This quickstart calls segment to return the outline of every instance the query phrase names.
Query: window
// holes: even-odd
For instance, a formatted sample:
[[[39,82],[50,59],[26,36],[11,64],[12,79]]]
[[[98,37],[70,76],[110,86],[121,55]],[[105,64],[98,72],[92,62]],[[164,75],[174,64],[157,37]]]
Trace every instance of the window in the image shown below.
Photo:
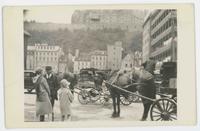
[[[125,67],[129,66],[127,65],[129,64],[125,64]]]

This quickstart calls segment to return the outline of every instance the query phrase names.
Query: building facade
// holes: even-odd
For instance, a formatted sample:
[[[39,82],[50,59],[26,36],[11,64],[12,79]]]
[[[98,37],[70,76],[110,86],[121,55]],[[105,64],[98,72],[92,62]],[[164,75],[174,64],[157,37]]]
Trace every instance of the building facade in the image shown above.
[[[28,46],[28,54],[30,55],[27,55],[27,67],[34,70],[35,69],[38,67],[46,68],[44,67],[48,66],[52,66],[52,68],[54,72],[58,72],[58,64],[59,58],[63,53],[60,47],[55,45],[41,44],[36,44],[33,46]]]
[[[150,40],[151,36],[150,27],[151,22],[150,24],[150,19],[149,14],[150,16],[149,12],[145,18],[143,26],[143,39],[142,54],[142,62],[145,63],[148,59],[149,61],[150,49],[150,44],[151,38]]]
[[[73,73],[77,73],[76,74],[80,73],[81,68],[82,69],[89,68],[91,67],[91,56],[89,54],[85,53],[80,53],[78,57],[75,58],[74,63],[74,69]]]
[[[91,57],[91,66],[92,68],[101,69],[107,69],[107,52],[102,50],[96,50],[90,53]]]
[[[121,69],[127,70],[131,70],[134,66],[134,55],[131,53],[127,54],[123,59],[121,65]]]
[[[150,21],[150,35],[151,33],[150,42],[150,54],[149,56],[153,58],[155,60],[163,62],[170,61],[176,61],[177,59],[177,15],[176,10],[153,10],[148,17],[150,18],[146,19]],[[143,52],[146,52],[145,47],[144,48]],[[143,22],[146,23],[146,22],[147,21]],[[144,47],[144,42],[143,45]]]
[[[108,69],[116,70],[121,68],[122,54],[123,49],[122,46],[122,42],[120,41],[116,41],[114,45],[107,45],[107,65]]]

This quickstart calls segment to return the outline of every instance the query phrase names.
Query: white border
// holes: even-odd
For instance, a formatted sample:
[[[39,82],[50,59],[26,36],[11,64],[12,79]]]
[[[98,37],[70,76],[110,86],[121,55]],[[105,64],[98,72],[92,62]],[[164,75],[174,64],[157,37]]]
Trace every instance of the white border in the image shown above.
[[[1,7],[7,5],[59,5],[66,4],[64,5],[81,4],[117,4],[136,3],[185,3],[194,3],[195,5],[195,17],[196,35],[196,57],[197,83],[197,112],[198,117],[197,122],[198,120],[197,126],[189,127],[180,126],[163,128],[164,127],[138,127],[124,128],[123,130],[136,130],[138,129],[143,131],[144,130],[171,130],[200,130],[200,121],[199,123],[200,114],[198,110],[200,109],[199,107],[200,103],[200,89],[198,89],[199,85],[200,87],[200,82],[197,80],[200,79],[200,51],[199,53],[200,45],[200,24],[199,26],[200,20],[200,13],[199,15],[200,9],[200,1],[198,0],[162,0],[164,1],[156,0],[108,0],[59,0],[15,0],[17,1],[11,0],[1,0],[1,4],[0,2]],[[0,85],[1,92],[0,105],[1,105],[0,112],[1,117],[0,120],[0,125],[1,129],[6,130],[5,128],[4,121],[4,109],[2,105],[4,105],[4,99],[3,92],[4,94],[3,85],[3,57],[4,56],[0,55],[0,66],[1,66],[0,70],[1,74],[0,76],[1,80]],[[105,130],[109,130],[111,129],[116,131],[120,130],[120,131],[123,129],[121,128],[108,128]],[[103,128],[95,129],[90,129],[85,128],[80,130],[104,130]],[[0,21],[1,27],[1,31],[2,29],[2,9],[1,12],[1,23]],[[0,52],[2,54],[3,54],[3,50],[1,47]],[[2,30],[0,37],[2,41]],[[67,130],[65,129],[58,129],[61,130]],[[3,45],[2,42],[1,40],[1,45]],[[71,129],[74,130],[79,130],[77,129]],[[39,130],[43,130],[45,129],[41,129]]]

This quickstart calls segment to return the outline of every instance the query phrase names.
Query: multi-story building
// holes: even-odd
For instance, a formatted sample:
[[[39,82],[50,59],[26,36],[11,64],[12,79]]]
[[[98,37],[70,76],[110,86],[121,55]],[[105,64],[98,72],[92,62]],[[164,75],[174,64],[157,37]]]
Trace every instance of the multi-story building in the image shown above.
[[[143,26],[143,39],[142,54],[142,61],[143,63],[147,61],[148,59],[149,61],[150,49],[150,39],[151,35],[150,32],[151,34],[150,29],[150,16],[149,18],[150,13],[147,13],[147,17],[146,15]]]
[[[90,68],[91,66],[91,56],[89,54],[85,53],[80,53],[78,57],[75,58],[74,63],[74,71],[72,72],[77,73],[79,73],[81,69]]]
[[[91,66],[92,68],[101,69],[106,69],[107,67],[107,52],[102,50],[96,50],[90,53],[91,57]]]
[[[29,67],[31,69],[37,69],[35,68],[40,67],[45,68],[47,66],[52,66],[53,71],[56,72],[58,71],[58,62],[59,58],[63,53],[60,47],[55,45],[41,44],[36,44],[33,46],[28,46],[27,61],[27,67]]]
[[[114,45],[107,45],[107,65],[108,69],[116,70],[121,68],[122,54],[122,50],[123,50],[122,46],[122,42],[120,41],[116,41]]]
[[[177,17],[176,10],[172,10],[170,9],[164,10],[153,10],[144,23],[146,24],[148,20],[150,23],[150,35],[151,33],[150,42],[150,54],[149,56],[158,61],[176,61],[177,59]],[[143,52],[149,51],[144,47],[142,48],[144,49]],[[145,33],[148,28],[146,27],[144,31]],[[144,25],[144,27],[146,26],[148,25]],[[143,45],[145,45],[144,42]],[[142,37],[145,38],[147,37]]]
[[[131,70],[134,66],[134,55],[132,53],[128,53],[123,59],[121,65],[121,69],[127,70]]]

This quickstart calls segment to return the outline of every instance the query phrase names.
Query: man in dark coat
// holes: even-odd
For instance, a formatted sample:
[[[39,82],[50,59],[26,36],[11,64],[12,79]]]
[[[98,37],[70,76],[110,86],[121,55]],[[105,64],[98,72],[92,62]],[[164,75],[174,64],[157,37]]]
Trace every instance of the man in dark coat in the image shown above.
[[[57,95],[57,91],[59,87],[58,84],[57,77],[53,74],[52,67],[50,66],[46,66],[46,73],[44,77],[45,77],[49,86],[51,94],[51,99],[50,99],[52,107],[53,110],[55,100],[58,100]],[[52,114],[52,121],[54,121],[54,111]]]
[[[155,66],[156,64],[152,57],[150,57],[149,60],[142,64],[145,70],[152,74],[153,76],[154,74]]]

